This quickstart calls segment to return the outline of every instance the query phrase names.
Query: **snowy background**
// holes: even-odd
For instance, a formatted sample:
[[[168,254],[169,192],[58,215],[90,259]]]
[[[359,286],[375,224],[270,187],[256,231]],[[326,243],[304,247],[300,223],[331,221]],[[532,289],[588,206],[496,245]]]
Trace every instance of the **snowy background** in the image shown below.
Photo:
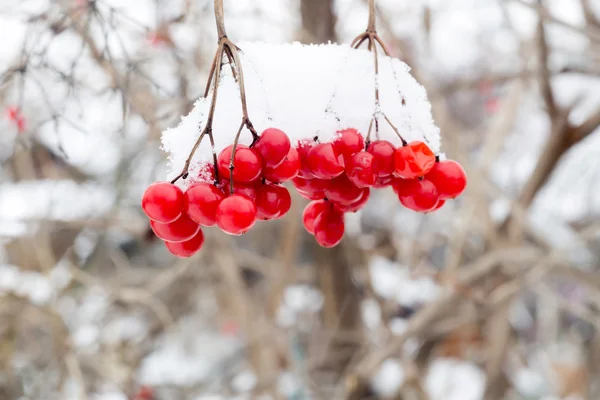
[[[209,229],[204,249],[191,260],[175,260],[152,235],[139,203],[147,184],[165,179],[186,149],[185,139],[174,139],[202,93],[217,43],[212,0],[1,0],[0,5],[0,399],[154,400],[281,399],[582,400],[600,398],[600,64],[600,0],[378,0],[378,29],[393,56],[405,62],[416,81],[425,88],[431,109],[410,77],[383,97],[385,111],[393,115],[396,90],[419,102],[414,117],[437,147],[437,126],[441,133],[441,151],[465,165],[471,185],[462,198],[425,217],[403,209],[391,191],[377,193],[363,212],[348,217],[346,238],[337,249],[321,250],[304,231],[299,217],[306,202],[296,196],[291,213],[281,221],[260,224],[248,235],[235,239]],[[252,110],[263,124],[281,117],[297,137],[306,123],[308,138],[333,120],[316,99],[337,98],[337,113],[369,116],[369,98],[348,99],[372,85],[359,53],[342,73],[333,68],[348,47],[295,53],[290,42],[348,44],[367,27],[367,3],[361,0],[225,0],[227,35],[244,49],[244,42],[265,42],[246,46],[251,94],[263,105]],[[285,98],[297,103],[298,115],[279,112]],[[304,63],[283,72],[280,67],[296,57]],[[323,120],[302,118],[323,108]],[[225,118],[221,129],[230,132]]]

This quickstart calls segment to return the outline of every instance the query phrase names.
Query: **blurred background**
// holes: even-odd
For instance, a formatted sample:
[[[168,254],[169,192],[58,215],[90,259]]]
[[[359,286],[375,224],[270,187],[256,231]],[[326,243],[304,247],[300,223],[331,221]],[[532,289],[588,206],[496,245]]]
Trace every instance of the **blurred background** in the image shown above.
[[[600,398],[600,128],[600,0],[378,0],[378,30],[394,55],[409,64],[416,79],[426,87],[447,155],[463,163],[471,180],[467,193],[431,216],[404,210],[390,189],[373,196],[365,210],[348,218],[346,238],[338,248],[321,250],[303,229],[300,216],[306,202],[297,196],[291,212],[281,221],[258,225],[249,235],[233,239],[208,228],[205,248],[191,260],[176,260],[152,234],[139,202],[148,183],[165,178],[165,155],[160,148],[160,132],[177,124],[201,94],[217,44],[212,1],[208,0],[1,0],[0,13],[0,399],[154,400],[281,399],[582,400]],[[233,41],[348,43],[367,27],[367,3],[362,0],[225,0],[227,32]]]

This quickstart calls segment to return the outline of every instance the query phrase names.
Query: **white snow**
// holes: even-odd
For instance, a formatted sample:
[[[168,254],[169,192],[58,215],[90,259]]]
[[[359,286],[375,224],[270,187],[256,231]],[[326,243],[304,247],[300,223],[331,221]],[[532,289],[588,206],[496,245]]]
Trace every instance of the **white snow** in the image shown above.
[[[375,86],[373,56],[366,50],[352,50],[348,45],[302,45],[298,43],[279,45],[246,42],[238,44],[242,49],[241,62],[245,77],[248,100],[249,116],[258,132],[270,127],[276,127],[285,131],[293,141],[318,137],[323,142],[332,140],[339,129],[354,127],[366,135],[375,107]],[[406,140],[426,140],[435,152],[440,150],[439,130],[432,120],[431,109],[425,90],[410,74],[408,66],[401,61],[380,55],[379,69],[380,109],[388,116]],[[199,99],[191,113],[183,118],[180,125],[163,133],[163,149],[169,153],[170,165],[169,177],[174,177],[179,173],[193,145],[205,124],[212,95]],[[240,95],[229,68],[225,64],[218,94],[214,124],[215,150],[218,152],[232,143],[242,119]],[[191,173],[197,175],[198,162],[211,160],[212,155],[209,141],[205,140],[195,155]],[[380,116],[380,137],[399,145],[401,140]],[[243,131],[240,143],[249,144],[252,138],[249,132]],[[406,105],[401,104],[404,97]]]
[[[402,386],[405,380],[405,373],[403,368],[399,361],[389,359],[384,361],[372,378],[371,383],[373,388],[376,393],[385,398],[394,396]]]
[[[372,257],[370,265],[370,269],[372,284],[376,292],[384,298],[393,298],[400,304],[406,306],[414,306],[426,303],[434,300],[439,294],[441,289],[438,284],[428,277],[411,277],[409,269],[382,257]]]
[[[426,390],[432,400],[482,400],[485,388],[485,373],[478,367],[474,364],[466,361],[444,358],[438,358],[431,363],[425,379]]]

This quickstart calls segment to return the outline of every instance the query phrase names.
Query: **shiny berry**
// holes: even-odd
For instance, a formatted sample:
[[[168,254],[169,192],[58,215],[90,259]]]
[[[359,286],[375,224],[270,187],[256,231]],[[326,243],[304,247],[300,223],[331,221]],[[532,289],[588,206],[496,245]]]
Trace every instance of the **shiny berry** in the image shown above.
[[[358,200],[348,205],[344,205],[342,204],[336,203],[336,207],[343,212],[355,212],[363,208],[367,203],[370,197],[370,188],[363,188],[361,196]]]
[[[164,224],[151,220],[150,225],[156,236],[165,241],[172,242],[181,242],[186,241],[195,236],[201,227],[184,213],[180,218],[173,222]]]
[[[318,200],[314,201],[311,201],[305,208],[303,212],[303,223],[305,228],[310,234],[314,234],[314,226],[315,220],[320,214],[326,210],[331,209],[332,205],[331,203],[325,200]]]
[[[350,128],[337,132],[337,136],[333,143],[333,145],[337,153],[343,155],[344,160],[348,160],[351,156],[360,151],[364,150],[364,140],[361,134],[356,129]]]
[[[294,148],[290,148],[289,152],[281,164],[276,167],[266,167],[263,172],[264,178],[274,183],[282,183],[290,180],[294,178],[299,174],[301,165],[298,151]]]
[[[307,156],[307,160],[311,173],[316,177],[322,179],[331,179],[341,175],[344,171],[344,161],[342,156],[335,151],[333,144],[329,143],[322,143],[314,146],[309,152]]]
[[[182,258],[186,258],[190,257],[199,251],[203,245],[204,241],[204,233],[200,229],[197,234],[190,239],[183,242],[174,243],[172,242],[165,242],[167,248],[172,255]]]
[[[162,223],[169,223],[178,219],[184,211],[184,193],[175,185],[168,182],[157,182],[150,185],[146,190],[142,198],[142,207],[147,216],[153,220]]]
[[[271,167],[275,167],[281,164],[289,153],[291,146],[289,137],[281,130],[273,128],[268,128],[260,136],[260,137],[253,147],[261,156],[265,166]]]
[[[439,193],[441,199],[452,199],[457,197],[464,192],[467,184],[467,177],[465,172],[461,165],[458,162],[450,160],[445,160],[437,163],[426,176],[426,179],[430,180],[436,187]]]
[[[252,201],[252,202],[256,202],[257,195],[256,190],[256,183],[234,183],[234,187],[233,194],[240,195],[246,197]],[[230,180],[222,179],[220,185],[227,198],[231,195],[231,190]]]
[[[437,205],[440,199],[438,192],[434,184],[430,181],[426,179],[412,179],[408,180],[399,180],[394,183],[394,189],[398,195],[400,202],[407,208],[419,212],[428,212],[433,210]]]
[[[373,172],[380,177],[384,177],[392,175],[394,171],[394,154],[396,149],[392,143],[384,140],[378,140],[370,143],[367,150],[374,157],[373,164]]]
[[[444,206],[446,201],[442,199],[441,198],[438,202],[438,203],[430,212],[436,211],[440,209]]]
[[[262,220],[269,220],[278,218],[286,213],[291,205],[291,198],[289,193],[285,187],[272,184],[265,184],[257,187],[257,195],[256,206],[258,214],[258,218]]]
[[[234,182],[246,183],[254,181],[262,174],[262,159],[259,153],[255,150],[251,149],[244,145],[238,144],[235,151],[233,177]],[[218,157],[217,163],[220,176],[227,179],[230,179],[230,167],[231,157],[233,149],[233,145],[230,145],[221,152]]]
[[[354,203],[361,197],[363,191],[351,182],[347,175],[344,174],[332,180],[330,185],[325,191],[325,196],[333,202],[348,205]]]
[[[361,151],[356,153],[349,158],[346,163],[346,172],[349,178],[357,187],[362,188],[373,186],[376,180],[376,176],[373,170],[373,166],[374,156],[367,152]]]
[[[375,181],[373,185],[374,188],[382,188],[390,186],[393,182],[395,177],[391,176],[379,176]]]
[[[211,184],[207,183],[197,183],[188,188],[185,194],[185,198],[186,212],[189,217],[200,225],[209,226],[214,226],[216,223],[216,210],[219,203],[226,197],[222,190]]]
[[[317,243],[323,247],[330,248],[335,246],[340,243],[343,237],[345,228],[343,212],[335,209],[329,209],[320,213],[316,218],[314,224],[314,233]]]
[[[435,166],[435,155],[425,143],[418,141],[416,142],[412,142],[395,150],[394,157],[394,172],[396,176],[405,179],[411,179],[424,176],[426,174]]]
[[[297,189],[297,193],[302,197],[308,200],[321,200],[325,198],[325,196],[324,192],[320,193],[313,193],[307,192]]]
[[[246,197],[235,194],[224,199],[219,205],[217,209],[217,225],[226,233],[233,235],[240,235],[246,233],[254,225],[257,220],[257,210],[254,202]]]
[[[325,191],[329,186],[331,182],[330,180],[319,179],[317,178],[308,179],[297,177],[292,180],[292,182],[296,189],[304,192],[313,193],[319,193],[324,194]]]
[[[315,142],[311,140],[306,140],[306,139],[298,142],[296,149],[297,149],[298,154],[300,162],[300,168],[299,172],[297,176],[304,178],[312,178],[314,177],[311,171],[310,167],[308,163],[308,155],[311,149],[315,146]]]

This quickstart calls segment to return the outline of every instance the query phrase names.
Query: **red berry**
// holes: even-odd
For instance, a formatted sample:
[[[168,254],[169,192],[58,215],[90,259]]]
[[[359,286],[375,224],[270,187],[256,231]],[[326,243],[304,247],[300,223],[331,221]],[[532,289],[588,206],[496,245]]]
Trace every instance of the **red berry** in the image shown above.
[[[259,153],[255,150],[251,149],[244,145],[238,144],[236,148],[236,153],[234,159],[233,181],[237,182],[246,183],[254,181],[261,175],[262,169],[262,159]],[[233,149],[233,145],[230,145],[221,152],[218,158],[218,170],[222,177],[230,180],[230,166],[231,156]]]
[[[311,201],[305,208],[303,212],[303,223],[305,228],[310,234],[314,234],[314,227],[315,219],[323,212],[331,208],[332,204],[326,200],[318,200],[314,201]]]
[[[378,140],[371,143],[370,144],[367,151],[374,156],[373,165],[373,172],[380,177],[392,175],[394,171],[394,154],[396,149],[392,143],[384,140]]]
[[[292,200],[291,196],[289,192],[286,188],[282,187],[279,188],[283,189],[281,191],[280,210],[280,214],[275,218],[277,219],[281,218],[287,214],[291,208],[292,204]]]
[[[184,213],[180,218],[173,222],[164,224],[151,220],[150,223],[152,229],[156,235],[161,239],[168,242],[184,242],[195,236],[201,227]]]
[[[341,175],[344,171],[344,161],[342,156],[338,153],[335,150],[332,143],[322,143],[315,146],[310,150],[307,156],[307,160],[310,170],[315,177],[322,179],[331,179]]]
[[[201,229],[197,234],[190,239],[183,242],[176,243],[170,242],[165,242],[167,248],[172,255],[182,258],[187,258],[192,256],[200,250],[204,242],[204,235]]]
[[[249,199],[253,202],[256,202],[257,195],[256,190],[256,185],[252,183],[245,184],[241,183],[234,183],[234,189],[233,194],[243,196]],[[222,179],[220,185],[227,198],[231,195],[230,187],[231,189],[230,180]]]
[[[450,160],[446,160],[437,163],[426,176],[436,187],[439,193],[441,199],[450,199],[458,197],[465,190],[467,183],[467,177],[465,172],[461,165],[458,162]]]
[[[403,180],[399,179],[394,184],[394,189],[398,195],[400,202],[407,208],[419,212],[428,212],[433,210],[437,205],[440,199],[438,192],[434,184],[430,181],[426,179],[417,179]]]
[[[216,223],[216,211],[218,204],[226,197],[222,190],[211,184],[207,183],[198,183],[189,187],[185,193],[185,198],[186,212],[191,219],[201,225],[208,226],[214,226]]]
[[[363,188],[361,196],[358,200],[351,204],[347,205],[340,204],[336,204],[336,206],[340,211],[345,212],[355,212],[363,208],[367,203],[369,199],[370,195],[370,188]]]
[[[259,220],[269,220],[278,218],[288,211],[291,204],[291,198],[289,193],[286,188],[272,184],[267,184],[257,187],[257,195],[256,206]]]
[[[440,209],[444,206],[446,201],[442,199],[441,198],[438,202],[438,203],[431,211],[431,212],[436,211]]]
[[[311,149],[315,146],[315,142],[310,140],[302,140],[298,142],[296,149],[297,150],[300,162],[300,168],[299,172],[297,176],[304,178],[312,178],[314,177],[311,171],[310,167],[308,163],[308,155]]]
[[[322,212],[315,218],[314,227],[314,233],[316,241],[323,247],[330,248],[335,246],[340,243],[343,237],[345,228],[343,212],[335,209],[329,209]]]
[[[255,223],[257,219],[257,210],[254,202],[247,198],[246,197],[234,194],[221,202],[217,209],[217,225],[226,233],[233,235],[240,235],[246,233]]]
[[[321,200],[325,198],[325,196],[324,192],[318,193],[313,193],[307,192],[300,190],[297,189],[297,193],[302,197],[308,200]]]
[[[391,176],[378,176],[380,177],[376,178],[375,182],[373,185],[374,188],[383,188],[391,185],[395,177]]]
[[[346,172],[349,178],[357,187],[362,188],[373,186],[376,179],[373,169],[373,164],[374,156],[367,152],[361,151],[356,153],[349,158],[346,164]]]
[[[254,146],[254,148],[262,157],[265,166],[271,167],[275,167],[281,164],[289,153],[291,146],[289,137],[281,130],[273,128],[269,128],[264,131]]]
[[[349,128],[337,132],[337,136],[333,143],[333,145],[337,153],[343,155],[344,160],[348,160],[351,156],[360,151],[364,150],[364,140],[361,134],[357,130],[353,128]]]
[[[405,179],[411,179],[424,176],[427,173],[435,166],[435,155],[425,143],[417,141],[418,142],[412,142],[395,150],[394,157],[394,164],[395,174],[399,177]]]
[[[175,185],[168,182],[157,182],[150,185],[146,190],[142,198],[142,207],[146,215],[153,220],[162,223],[169,223],[175,221],[181,216],[185,206],[184,199],[184,193]]]
[[[363,191],[351,182],[347,175],[344,174],[332,180],[330,185],[325,192],[326,197],[333,202],[348,205],[357,201],[362,196]]]
[[[263,176],[268,180],[274,183],[282,183],[290,180],[294,178],[299,174],[301,166],[300,160],[298,152],[295,148],[290,148],[289,152],[282,163],[276,167],[266,167],[263,172]]]
[[[329,186],[331,182],[330,180],[319,179],[317,178],[307,179],[296,177],[292,182],[296,189],[304,192],[313,193],[320,193],[324,194],[325,191]]]

